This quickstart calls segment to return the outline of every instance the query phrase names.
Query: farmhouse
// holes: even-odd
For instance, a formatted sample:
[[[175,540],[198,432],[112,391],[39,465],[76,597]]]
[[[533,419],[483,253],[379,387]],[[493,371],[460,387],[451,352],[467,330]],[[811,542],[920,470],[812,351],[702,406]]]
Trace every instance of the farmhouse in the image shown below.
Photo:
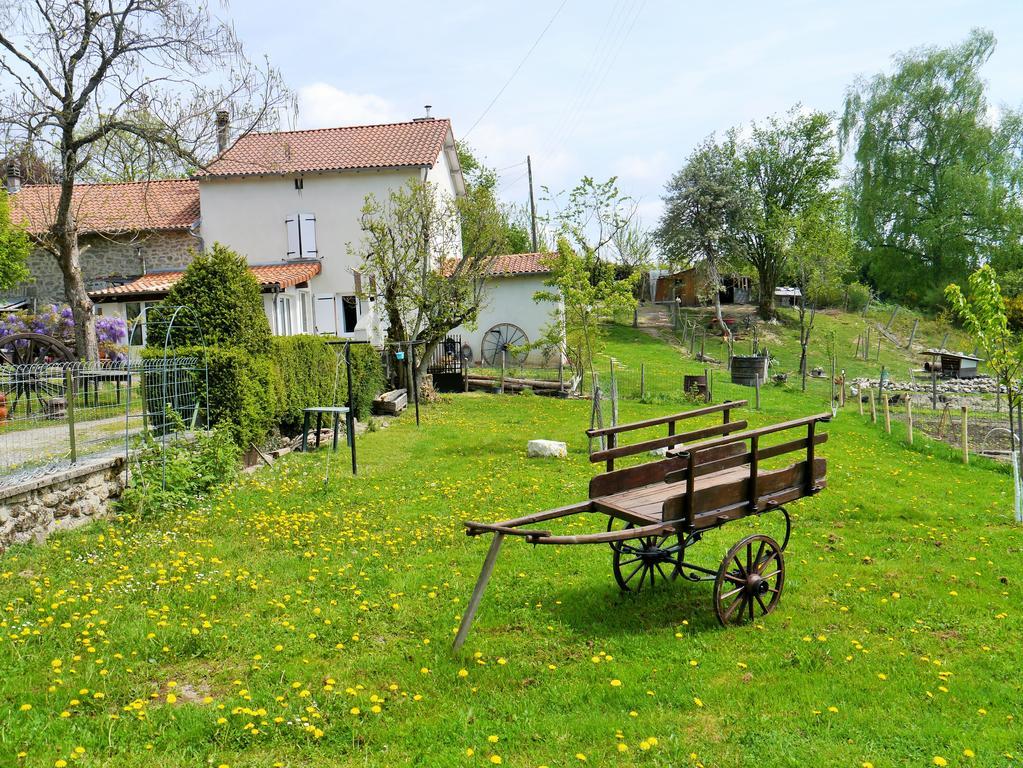
[[[449,120],[429,117],[398,123],[243,135],[231,144],[227,113],[217,113],[219,155],[191,179],[77,186],[74,204],[82,239],[82,269],[98,314],[118,315],[137,326],[130,343],[144,343],[146,309],[163,298],[181,275],[193,252],[219,241],[245,256],[262,289],[266,314],[276,335],[309,333],[383,342],[383,312],[376,311],[375,280],[360,274],[351,247],[361,242],[360,214],[367,194],[382,199],[389,191],[414,179],[432,183],[441,195],[462,196],[466,191]],[[532,342],[554,316],[555,306],[537,307],[531,300],[545,273],[537,254],[498,258],[493,268],[478,328],[457,330],[479,360],[483,335],[494,326],[510,324],[521,328]],[[38,236],[48,229],[59,190],[53,185],[18,185],[16,174],[8,174],[12,219],[27,221],[30,232]],[[33,280],[11,294],[11,304],[56,303],[63,299],[63,280],[54,257],[39,249],[29,261]],[[438,258],[460,258],[460,253],[438,254]]]

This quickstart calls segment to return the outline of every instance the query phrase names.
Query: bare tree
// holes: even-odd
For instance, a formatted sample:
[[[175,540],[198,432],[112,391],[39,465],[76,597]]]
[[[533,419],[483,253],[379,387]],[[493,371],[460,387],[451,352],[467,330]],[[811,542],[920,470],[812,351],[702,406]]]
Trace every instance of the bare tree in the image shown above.
[[[78,356],[94,360],[98,355],[92,306],[81,273],[75,187],[97,152],[109,146],[111,136],[134,136],[141,144],[182,160],[186,166],[198,168],[216,152],[215,112],[229,110],[239,133],[276,125],[281,109],[294,103],[278,72],[267,63],[251,63],[230,25],[211,14],[201,0],[0,0],[0,118],[9,142],[41,147],[56,158],[56,179],[60,193],[54,195],[48,231],[38,239],[41,246],[55,256],[63,275],[65,295],[73,313]]]
[[[431,182],[411,181],[404,186],[393,190],[382,201],[370,194],[365,200],[361,224],[364,235],[361,243],[349,245],[349,251],[360,259],[362,270],[372,277],[382,298],[388,321],[388,340],[396,346],[414,342],[422,345],[417,364],[417,375],[426,371],[432,353],[452,329],[460,325],[474,323],[485,298],[485,282],[489,269],[506,244],[505,221],[493,197],[477,189],[458,199],[439,193]]]

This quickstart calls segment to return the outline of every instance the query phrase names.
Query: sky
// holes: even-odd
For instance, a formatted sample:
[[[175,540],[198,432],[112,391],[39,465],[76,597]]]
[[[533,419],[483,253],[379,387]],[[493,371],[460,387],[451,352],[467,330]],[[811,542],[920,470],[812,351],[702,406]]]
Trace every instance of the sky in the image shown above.
[[[451,118],[456,140],[468,142],[500,175],[499,194],[510,203],[528,201],[525,156],[531,155],[537,196],[570,188],[585,174],[599,180],[617,175],[621,189],[638,201],[638,212],[645,226],[656,226],[664,183],[704,137],[801,105],[838,113],[855,78],[891,70],[892,55],[922,46],[950,44],[962,40],[974,26],[992,30],[999,44],[984,72],[993,105],[1023,106],[1023,3],[1018,0],[887,0],[773,0],[769,2],[666,0],[524,0],[500,3],[394,0],[373,3],[324,0],[233,0],[226,10],[252,57],[267,55],[299,97],[298,129],[405,120],[422,115],[428,103],[434,116]]]

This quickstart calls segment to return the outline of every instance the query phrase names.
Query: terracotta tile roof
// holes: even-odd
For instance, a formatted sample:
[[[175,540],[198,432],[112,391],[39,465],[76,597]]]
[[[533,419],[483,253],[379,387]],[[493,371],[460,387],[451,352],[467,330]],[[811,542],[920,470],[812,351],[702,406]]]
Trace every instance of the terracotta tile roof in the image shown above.
[[[489,270],[489,274],[497,276],[505,276],[535,274],[547,274],[551,272],[550,267],[543,263],[544,258],[551,256],[547,253],[528,253],[526,254],[513,254],[498,256]]]
[[[89,292],[91,298],[114,298],[126,296],[164,296],[183,275],[184,271],[170,271],[145,274],[125,284]],[[321,265],[319,261],[297,262],[274,265],[250,266],[249,270],[258,280],[261,287],[266,288],[279,284],[282,289],[306,282],[321,272]]]
[[[243,136],[205,169],[196,174],[196,178],[349,170],[394,167],[434,166],[450,131],[450,122],[445,118],[399,123],[271,133],[254,133]]]
[[[81,233],[96,232],[109,234],[128,231],[153,230],[183,230],[199,218],[200,212],[198,183],[192,179],[121,183],[76,185],[72,205]],[[27,221],[29,230],[33,235],[45,232],[51,224],[59,196],[59,185],[24,185],[17,194],[11,197],[11,220],[18,222]]]
[[[547,253],[529,253],[527,254],[510,254],[497,256],[488,271],[488,275],[497,277],[536,274],[549,274],[552,270],[543,263],[543,259],[551,255]],[[444,276],[450,276],[460,260],[452,258],[444,261],[439,270]]]

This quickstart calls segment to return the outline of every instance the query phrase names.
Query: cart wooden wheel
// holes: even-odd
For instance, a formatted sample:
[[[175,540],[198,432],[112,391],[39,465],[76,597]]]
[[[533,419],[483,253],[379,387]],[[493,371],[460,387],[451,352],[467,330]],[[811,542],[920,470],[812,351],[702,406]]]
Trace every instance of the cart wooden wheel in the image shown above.
[[[57,407],[58,402],[66,403],[68,395],[64,370],[52,364],[74,361],[74,353],[58,339],[47,335],[33,332],[23,332],[0,337],[0,368],[4,372],[0,377],[0,393],[6,400],[12,415],[21,403],[27,414],[31,414],[34,406],[44,412]]]
[[[622,591],[641,591],[644,585],[654,587],[658,580],[663,581],[674,580],[678,575],[682,557],[682,547],[675,534],[645,536],[620,542],[612,546],[613,554],[612,560],[614,577]],[[624,529],[630,529],[635,526],[630,522]]]
[[[770,613],[776,606],[781,596],[784,583],[784,558],[782,549],[774,539],[762,534],[754,534],[742,539],[731,548],[722,561],[714,584],[714,601],[717,618],[722,625],[737,624]]]

